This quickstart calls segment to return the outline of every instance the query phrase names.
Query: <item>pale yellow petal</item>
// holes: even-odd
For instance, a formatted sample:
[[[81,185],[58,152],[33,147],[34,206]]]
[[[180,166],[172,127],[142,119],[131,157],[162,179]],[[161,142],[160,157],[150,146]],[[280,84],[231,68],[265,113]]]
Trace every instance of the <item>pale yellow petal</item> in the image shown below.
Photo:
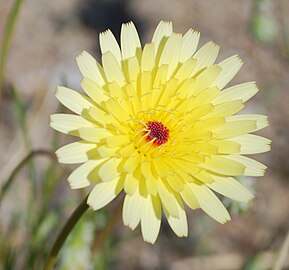
[[[110,114],[113,114],[113,116],[122,121],[128,121],[126,120],[130,119],[129,111],[124,110],[123,106],[116,101],[117,100],[110,98],[105,104]]]
[[[81,80],[81,85],[83,89],[90,98],[94,101],[99,104],[103,101],[107,100],[108,99],[107,94],[102,87],[98,85],[95,81],[91,80],[90,78],[84,77],[82,81]]]
[[[123,188],[123,182],[118,178],[108,182],[104,182],[96,184],[96,185],[90,193],[87,200],[88,205],[94,210],[97,210],[105,206],[110,202],[120,193]]]
[[[179,214],[175,196],[171,189],[168,185],[169,184],[165,183],[164,179],[162,179],[158,181],[158,193],[160,197],[163,207],[166,208],[166,209],[171,216],[178,218],[179,216]]]
[[[130,23],[122,24],[121,33],[121,43],[122,59],[125,60],[134,56],[137,56],[140,60],[141,52],[141,45],[138,33],[135,26],[132,22],[128,22]]]
[[[155,65],[155,47],[153,43],[149,43],[144,46],[141,62],[141,68],[142,72],[148,72],[152,71]]]
[[[239,122],[240,120],[243,121],[254,121],[256,125],[256,128],[250,132],[254,132],[264,128],[268,126],[269,125],[268,121],[268,117],[264,115],[254,114],[244,114],[242,115],[234,115],[227,118],[227,121],[230,122]]]
[[[124,172],[129,173],[135,172],[134,171],[139,164],[140,162],[138,157],[136,156],[130,156],[132,157],[128,157],[124,163],[122,168]]]
[[[77,130],[80,128],[85,127],[96,128],[96,126],[82,117],[77,115],[65,114],[54,114],[50,116],[50,126],[56,130],[66,134],[69,134],[75,136],[79,136],[79,132]]]
[[[172,33],[169,37],[165,45],[160,58],[159,65],[159,66],[164,65],[168,65],[167,80],[169,79],[175,70],[179,62],[180,52],[181,52],[182,38],[181,34]]]
[[[69,164],[82,163],[88,161],[89,159],[93,159],[98,156],[97,147],[97,145],[95,144],[88,143],[84,141],[77,141],[79,142],[74,142],[66,145],[60,148],[56,151],[57,158],[60,163],[65,163]]]
[[[235,119],[230,121],[228,120],[230,119],[226,118],[227,123],[223,126],[213,131],[215,138],[220,139],[224,139],[242,135],[248,133],[252,132],[256,130],[257,125],[256,121],[253,120],[255,119],[249,119],[245,120]]]
[[[189,29],[183,37],[182,40],[182,45],[181,52],[179,60],[182,64],[183,63],[193,56],[192,55],[195,53],[195,52],[197,48],[200,36],[200,33],[191,29]]]
[[[230,220],[230,217],[228,212],[221,202],[220,201],[216,196],[209,188],[204,185],[198,185],[194,183],[190,183],[189,185],[197,200],[201,208],[210,216],[217,221],[221,223],[225,223]]]
[[[76,169],[69,175],[68,180],[69,183],[71,188],[74,189],[82,188],[90,185],[91,182],[96,182],[100,179],[99,178],[96,173],[95,170],[99,165],[105,161],[105,159],[102,159],[98,160],[89,160],[80,166]]]
[[[221,174],[231,176],[236,176],[241,175],[243,174],[245,170],[245,166],[244,166],[238,162],[235,161],[226,157],[218,156],[213,156],[206,158],[205,164],[200,165],[204,168],[211,171]]]
[[[255,82],[247,82],[245,83],[239,84],[226,89],[222,90],[219,96],[214,100],[214,104],[218,104],[234,100],[241,100],[245,102],[255,95],[258,91],[258,88]]]
[[[192,191],[189,185],[187,184],[184,185],[184,190],[180,192],[180,194],[185,203],[192,209],[194,210],[200,208],[199,202],[197,201],[196,197]]]
[[[130,58],[126,60],[127,68],[127,81],[131,82],[130,83],[129,86],[131,87],[129,88],[135,90],[132,88],[136,87],[136,85],[140,71],[139,61],[138,60],[136,56]],[[134,90],[133,92],[135,92]]]
[[[195,73],[206,67],[213,65],[218,55],[219,51],[219,46],[214,43],[211,41],[204,45],[194,54],[193,58],[196,59],[197,59],[197,64],[195,69]]]
[[[165,214],[169,224],[172,229],[178,237],[187,237],[188,233],[188,227],[186,214],[185,210],[184,205],[181,198],[179,194],[175,194],[179,215],[179,217],[178,218],[174,217],[171,216],[165,208],[164,209]]]
[[[143,214],[146,202],[146,198],[140,196],[138,189],[137,189],[134,194],[130,195],[126,195],[124,201],[122,216],[124,225],[125,225],[132,229],[133,230],[137,227],[140,222],[142,215]]]
[[[124,192],[125,190],[126,194],[133,195],[136,191],[138,188],[139,184],[139,180],[132,175],[133,174],[127,174],[125,177],[124,188]]]
[[[93,57],[88,53],[84,51],[76,58],[78,66],[83,76],[83,77],[87,77],[96,82],[98,85],[102,86],[106,83],[105,82],[103,75],[103,71],[101,67]]]
[[[243,156],[235,154],[236,155],[231,155],[226,157],[228,158],[243,165],[245,168],[244,175],[249,176],[263,176],[267,167],[263,164],[253,159]]]
[[[61,103],[66,107],[77,114],[81,114],[86,110],[90,108],[88,107],[94,106],[91,100],[87,97],[83,95],[78,92],[65,87],[59,86],[58,85],[56,93],[56,96],[60,103]]]
[[[115,147],[127,144],[131,142],[129,136],[125,135],[114,135],[116,136],[112,136],[105,139],[108,147]]]
[[[102,181],[106,182],[109,181],[119,178],[120,173],[118,168],[121,161],[121,159],[115,158],[110,158],[102,164],[100,168],[99,167],[98,175]]]
[[[214,81],[214,85],[218,86],[219,89],[223,89],[233,78],[238,72],[241,68],[243,64],[242,60],[237,56],[239,55],[234,55],[224,60],[218,64],[222,69],[222,71],[219,75],[217,79]]]
[[[100,32],[99,38],[100,46],[102,54],[104,54],[108,51],[110,51],[114,56],[119,63],[121,63],[121,52],[118,44],[112,32],[109,29],[105,31],[101,33]]]
[[[254,154],[261,153],[269,151],[271,147],[270,146],[271,142],[269,139],[259,136],[251,134],[245,134],[237,137],[231,138],[228,140],[239,144],[240,144],[240,149],[239,153],[242,154]]]
[[[161,222],[161,203],[159,197],[155,196],[148,195],[145,202],[144,209],[141,219],[141,229],[144,241],[148,242],[152,244],[155,242],[159,233]]]
[[[118,149],[117,147],[113,148],[105,146],[107,145],[101,145],[103,146],[98,146],[97,149],[99,156],[102,158],[110,157],[115,156],[116,153]]]
[[[108,130],[103,128],[87,127],[83,127],[78,129],[79,134],[78,136],[83,139],[89,142],[94,142],[96,143],[101,141],[102,140],[107,138],[108,137],[112,136],[112,135]]]
[[[159,49],[159,46],[162,40],[163,40],[172,34],[173,30],[173,27],[172,22],[162,21],[158,24],[158,25],[155,31],[152,39],[152,43],[154,43],[155,47],[155,53],[157,53]]]
[[[228,154],[239,153],[241,148],[241,147],[238,141],[226,140],[212,140],[211,143],[212,144],[216,146],[218,150],[216,151],[220,154]]]
[[[148,193],[155,196],[157,195],[157,190],[158,180],[153,176],[152,171],[151,163],[149,162],[145,162],[141,163],[141,171],[144,178],[146,180]]]
[[[253,198],[254,197],[248,189],[247,189],[236,180],[234,178],[230,177],[223,177],[215,175],[212,175],[215,181],[213,183],[207,184],[208,187],[217,192],[225,196],[234,200],[245,202],[247,202]]]
[[[189,58],[182,64],[174,77],[180,81],[180,82],[191,77],[191,75],[196,66],[197,60],[192,58]]]
[[[167,176],[167,179],[166,177],[168,183],[173,190],[178,193],[181,192],[184,188],[184,182],[182,178],[176,173],[175,174],[171,174]]]
[[[121,86],[125,85],[126,81],[126,80],[120,65],[119,63],[113,54],[109,51],[106,52],[106,53],[102,55],[102,60],[103,68],[105,72],[108,82],[112,82],[115,81],[120,86]]]
[[[220,116],[227,117],[232,115],[240,111],[244,108],[244,104],[242,100],[231,100],[233,101],[229,101],[214,105],[214,111],[207,117],[211,117],[212,115],[216,116]],[[217,97],[221,95],[219,94],[216,98],[212,100],[212,103],[215,104],[215,101]]]

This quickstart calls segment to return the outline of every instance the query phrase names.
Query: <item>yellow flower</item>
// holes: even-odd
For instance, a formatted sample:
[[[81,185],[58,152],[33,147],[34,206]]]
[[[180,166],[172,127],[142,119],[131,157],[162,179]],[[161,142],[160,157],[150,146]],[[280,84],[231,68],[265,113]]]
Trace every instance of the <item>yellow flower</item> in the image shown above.
[[[83,77],[81,85],[87,96],[64,87],[58,87],[56,96],[60,102],[76,114],[55,114],[51,116],[51,126],[58,131],[78,137],[79,141],[64,146],[56,152],[60,163],[83,163],[68,178],[71,188],[76,189],[94,185],[88,199],[88,204],[95,210],[102,208],[116,197],[120,192],[124,191],[123,223],[134,230],[140,222],[144,240],[151,243],[155,242],[160,229],[162,210],[174,232],[180,237],[188,236],[188,229],[184,203],[194,210],[200,208],[221,224],[231,219],[226,209],[214,193],[216,192],[238,201],[248,201],[254,196],[233,177],[242,175],[253,176],[262,176],[266,167],[262,164],[243,155],[265,152],[270,149],[270,140],[256,135],[248,134],[268,126],[267,116],[252,114],[233,115],[243,109],[245,102],[257,93],[258,89],[254,82],[243,83],[222,90],[241,68],[243,62],[235,55],[214,65],[220,48],[212,42],[208,42],[198,50],[199,33],[191,29],[184,35],[173,32],[172,23],[161,21],[155,31],[151,42],[142,47],[136,28],[132,22],[122,25],[120,41],[120,48],[110,29],[100,34],[100,44],[102,55],[102,67],[88,52],[82,52],[76,59]]]

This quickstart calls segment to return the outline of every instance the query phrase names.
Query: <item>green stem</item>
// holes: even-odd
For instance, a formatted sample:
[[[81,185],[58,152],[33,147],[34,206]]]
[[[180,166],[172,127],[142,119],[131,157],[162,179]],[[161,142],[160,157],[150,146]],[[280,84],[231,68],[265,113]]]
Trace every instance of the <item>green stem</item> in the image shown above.
[[[15,0],[8,17],[3,36],[3,38],[0,50],[0,101],[1,103],[2,90],[3,86],[4,74],[7,56],[9,48],[9,45],[15,25],[19,12],[21,5],[23,2],[23,0]]]
[[[4,197],[12,184],[16,178],[15,178],[20,170],[25,166],[27,162],[28,162],[35,156],[40,155],[47,156],[53,159],[56,159],[55,154],[52,152],[48,150],[42,149],[38,149],[40,150],[35,150],[30,152],[14,169],[5,183],[2,188],[0,192],[0,207]]]
[[[72,230],[76,224],[89,207],[87,203],[87,200],[88,194],[81,203],[75,210],[69,218],[58,235],[52,247],[45,265],[44,270],[52,270],[55,264],[57,257],[58,254],[65,241]]]

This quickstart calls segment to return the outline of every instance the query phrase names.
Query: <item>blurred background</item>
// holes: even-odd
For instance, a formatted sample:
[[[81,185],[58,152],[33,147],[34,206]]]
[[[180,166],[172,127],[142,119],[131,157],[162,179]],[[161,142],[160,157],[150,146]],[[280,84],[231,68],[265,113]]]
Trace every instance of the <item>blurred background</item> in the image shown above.
[[[176,237],[164,220],[156,245],[146,244],[142,239],[139,226],[133,233],[120,222],[116,223],[105,246],[101,246],[96,237],[114,214],[119,201],[115,201],[103,210],[98,212],[88,211],[73,231],[60,254],[57,269],[103,269],[130,270],[135,269],[206,270],[243,269],[247,270],[272,269],[289,269],[288,239],[289,219],[289,35],[289,0],[245,0],[241,1],[223,0],[145,0],[88,0],[84,1],[70,0],[28,0],[0,0],[0,169],[0,269],[40,269],[60,228],[88,191],[76,191],[69,188],[66,178],[74,167],[58,165],[51,153],[69,140],[68,136],[59,135],[49,127],[49,115],[58,111],[63,111],[54,95],[57,84],[66,85],[79,91],[81,76],[74,58],[84,49],[99,59],[98,34],[109,27],[118,38],[122,22],[133,20],[138,29],[143,44],[150,41],[155,28],[161,19],[173,21],[175,31],[184,33],[191,27],[201,32],[201,44],[211,40],[221,46],[219,61],[233,54],[238,54],[246,62],[232,84],[255,80],[261,90],[248,105],[245,111],[269,115],[270,126],[260,133],[273,141],[271,152],[257,156],[258,160],[269,166],[266,175],[258,179],[246,178],[239,179],[255,193],[255,199],[248,205],[223,200],[232,215],[232,221],[225,225],[220,225],[200,211],[188,211],[189,237],[184,239]],[[21,168],[16,166],[28,155],[27,161]]]

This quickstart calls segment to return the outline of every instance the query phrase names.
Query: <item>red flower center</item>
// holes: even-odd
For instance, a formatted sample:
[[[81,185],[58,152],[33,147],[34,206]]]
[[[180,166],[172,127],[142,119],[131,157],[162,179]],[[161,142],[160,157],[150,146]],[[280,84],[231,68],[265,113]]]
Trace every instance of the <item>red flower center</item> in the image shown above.
[[[154,144],[161,145],[167,142],[169,137],[169,129],[160,122],[154,121],[149,121],[147,124],[148,130],[149,128],[148,134],[146,138],[147,141],[151,141],[151,140],[155,139]]]

